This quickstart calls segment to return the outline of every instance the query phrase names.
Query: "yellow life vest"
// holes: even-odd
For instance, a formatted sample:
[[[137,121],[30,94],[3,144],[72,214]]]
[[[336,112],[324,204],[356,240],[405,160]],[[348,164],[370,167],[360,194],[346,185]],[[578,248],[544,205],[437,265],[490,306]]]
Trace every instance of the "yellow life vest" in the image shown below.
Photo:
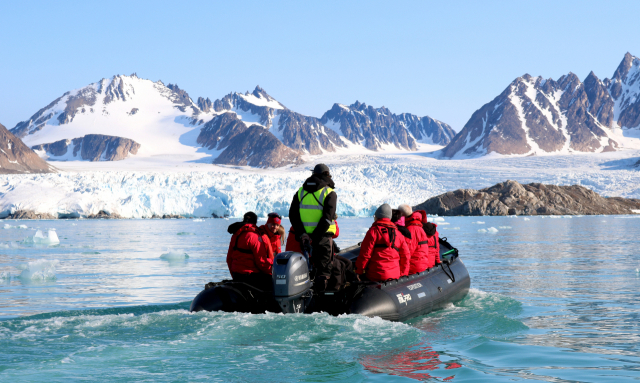
[[[319,222],[322,218],[324,202],[326,196],[335,190],[329,187],[325,187],[313,193],[305,191],[302,186],[298,192],[300,218],[304,226],[306,234],[312,234]],[[335,220],[331,220],[327,233],[336,234],[336,225]]]

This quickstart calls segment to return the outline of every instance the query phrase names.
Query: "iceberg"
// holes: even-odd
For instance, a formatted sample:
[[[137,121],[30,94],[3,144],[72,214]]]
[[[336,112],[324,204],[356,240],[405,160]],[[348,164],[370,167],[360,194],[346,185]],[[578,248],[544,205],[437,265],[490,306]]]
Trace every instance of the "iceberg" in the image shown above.
[[[56,279],[55,268],[59,264],[59,260],[56,259],[52,260],[41,259],[34,261],[19,266],[22,271],[18,277],[24,281],[41,281],[54,280]]]
[[[185,260],[189,258],[189,255],[183,251],[179,249],[174,250],[170,248],[168,248],[166,253],[164,253],[159,257],[164,260],[171,261]]]
[[[35,234],[32,236],[25,238],[23,241],[24,244],[47,245],[52,245],[61,243],[55,230],[48,230],[45,236],[41,230],[37,230]]]

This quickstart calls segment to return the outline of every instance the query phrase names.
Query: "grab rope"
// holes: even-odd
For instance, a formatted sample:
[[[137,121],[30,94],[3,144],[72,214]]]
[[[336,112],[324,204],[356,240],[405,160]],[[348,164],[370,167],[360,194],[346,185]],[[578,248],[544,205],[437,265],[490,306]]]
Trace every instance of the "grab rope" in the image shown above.
[[[453,272],[449,264],[445,262],[444,261],[441,265],[442,269],[452,282],[455,282],[455,277]],[[445,265],[449,268],[449,272],[445,269]]]

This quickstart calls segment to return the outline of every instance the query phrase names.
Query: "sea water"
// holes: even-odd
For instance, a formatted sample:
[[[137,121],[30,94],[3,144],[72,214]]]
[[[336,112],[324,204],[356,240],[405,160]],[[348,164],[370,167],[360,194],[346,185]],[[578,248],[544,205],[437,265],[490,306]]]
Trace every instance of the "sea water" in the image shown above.
[[[208,282],[229,278],[225,260],[230,235],[225,230],[235,220],[130,220],[6,221],[10,227],[0,231],[0,381],[163,381],[276,382],[311,381],[378,382],[441,381],[474,382],[485,381],[615,382],[640,380],[640,221],[638,216],[589,216],[581,217],[452,217],[438,220],[440,234],[458,248],[471,276],[471,290],[465,300],[402,324],[354,315],[334,317],[324,314],[300,315],[188,312],[190,301]],[[372,219],[339,219],[341,234],[337,242],[343,248],[361,241]],[[33,241],[33,238],[53,238],[52,231],[60,241]]]

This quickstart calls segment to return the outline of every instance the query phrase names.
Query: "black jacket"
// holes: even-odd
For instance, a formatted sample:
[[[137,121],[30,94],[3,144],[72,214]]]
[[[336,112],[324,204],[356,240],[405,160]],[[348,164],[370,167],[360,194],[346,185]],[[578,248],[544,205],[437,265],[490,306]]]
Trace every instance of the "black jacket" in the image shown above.
[[[334,191],[326,196],[324,200],[322,217],[314,231],[310,236],[312,241],[316,242],[322,237],[326,235],[332,236],[326,233],[331,224],[336,214],[337,200],[337,195]],[[289,218],[294,229],[297,241],[300,241],[300,236],[306,232],[300,218],[299,207],[300,203],[297,190],[290,205]],[[305,191],[313,193],[327,186],[335,189],[335,185],[330,178],[322,176],[313,175],[307,179],[303,185]]]

